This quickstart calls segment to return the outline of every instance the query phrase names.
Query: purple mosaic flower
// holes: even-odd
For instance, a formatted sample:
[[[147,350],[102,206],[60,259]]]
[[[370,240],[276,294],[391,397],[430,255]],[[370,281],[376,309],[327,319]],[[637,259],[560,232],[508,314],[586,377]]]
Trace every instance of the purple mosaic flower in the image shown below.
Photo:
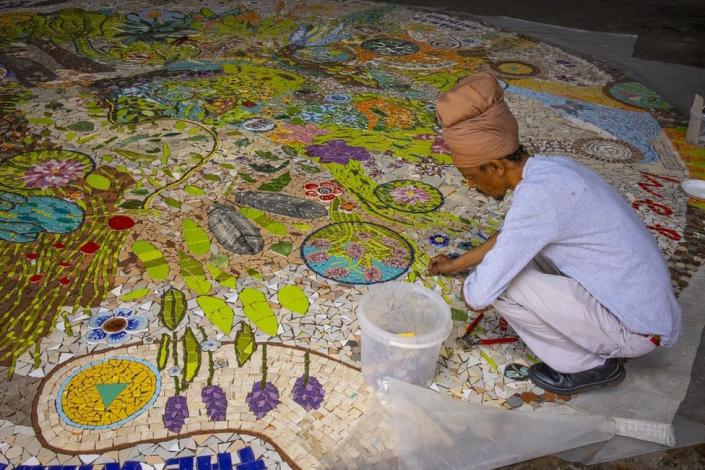
[[[368,151],[362,147],[348,145],[343,139],[335,139],[322,144],[317,144],[306,147],[306,151],[307,155],[320,158],[320,163],[333,163],[346,164],[351,160],[365,161],[369,159],[370,155]]]
[[[189,414],[186,397],[179,395],[171,397],[167,400],[163,421],[165,427],[170,431],[176,433],[180,432]]]
[[[270,411],[277,407],[279,403],[279,391],[271,382],[267,382],[267,346],[265,343],[262,348],[262,380],[258,381],[254,384],[251,392],[247,395],[246,400],[249,408],[255,415],[257,419],[261,419]]]
[[[408,250],[404,248],[397,245],[396,247],[391,250],[391,253],[393,257],[402,258],[404,258],[408,256]]]
[[[85,169],[83,164],[77,161],[65,160],[58,160],[54,159],[39,163],[26,171],[22,178],[27,187],[36,188],[60,187],[83,177],[85,173]]]
[[[253,386],[252,391],[247,395],[246,400],[250,409],[255,415],[257,419],[261,419],[270,411],[277,407],[279,403],[279,393],[277,388],[270,382],[267,381],[263,389],[261,381],[257,381]]]
[[[292,391],[293,400],[300,405],[307,411],[319,408],[325,396],[325,390],[318,380],[314,377],[309,377],[307,384],[304,377],[299,377],[296,381]]]
[[[325,396],[325,391],[323,387],[316,378],[309,375],[309,369],[310,363],[309,352],[307,351],[304,357],[305,370],[304,375],[297,379],[292,390],[292,397],[294,401],[300,405],[307,411],[319,408]]]
[[[349,243],[346,248],[347,254],[352,258],[357,260],[362,259],[365,255],[365,248],[363,245],[355,243]]]
[[[382,273],[377,267],[371,266],[364,270],[364,274],[365,278],[368,282],[379,282],[382,278]]]
[[[206,407],[207,414],[212,421],[223,421],[226,419],[227,405],[228,405],[226,396],[222,388],[216,385],[211,385],[202,389],[201,394],[202,399]]]

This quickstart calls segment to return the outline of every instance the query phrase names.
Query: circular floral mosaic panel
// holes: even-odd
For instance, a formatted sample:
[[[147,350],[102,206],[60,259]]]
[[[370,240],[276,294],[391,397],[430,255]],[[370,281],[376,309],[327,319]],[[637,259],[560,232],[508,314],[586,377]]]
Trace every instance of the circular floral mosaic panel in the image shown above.
[[[605,87],[605,93],[616,100],[625,104],[645,109],[664,110],[670,109],[670,105],[657,94],[642,84],[637,82],[620,82],[622,83],[611,84]]]
[[[319,275],[339,282],[351,284],[371,284],[385,282],[395,279],[405,273],[413,263],[414,257],[413,248],[403,237],[390,229],[373,223],[361,222],[339,222],[324,227],[310,234],[301,246],[301,255],[307,266]]]
[[[407,179],[401,179],[388,182],[377,186],[374,191],[378,199],[385,205],[393,209],[405,212],[414,213],[424,213],[433,211],[439,208],[444,202],[443,194],[435,187],[427,183],[419,181]]]
[[[70,426],[86,429],[108,429],[117,427],[137,417],[151,407],[158,396],[161,384],[158,370],[150,363],[140,359],[121,356],[91,363],[73,372],[61,385],[56,401],[56,408],[62,420]]]

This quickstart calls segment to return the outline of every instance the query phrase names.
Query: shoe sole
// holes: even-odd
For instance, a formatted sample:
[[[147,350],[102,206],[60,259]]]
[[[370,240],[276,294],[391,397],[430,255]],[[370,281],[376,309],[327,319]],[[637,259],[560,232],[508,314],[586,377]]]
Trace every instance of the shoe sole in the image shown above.
[[[548,384],[544,384],[540,380],[536,380],[532,373],[531,368],[529,371],[529,378],[534,384],[543,389],[550,392],[561,395],[573,395],[594,390],[618,385],[623,381],[626,376],[626,371],[622,365],[619,373],[616,377],[582,386],[576,387],[569,389],[561,389],[553,387]]]

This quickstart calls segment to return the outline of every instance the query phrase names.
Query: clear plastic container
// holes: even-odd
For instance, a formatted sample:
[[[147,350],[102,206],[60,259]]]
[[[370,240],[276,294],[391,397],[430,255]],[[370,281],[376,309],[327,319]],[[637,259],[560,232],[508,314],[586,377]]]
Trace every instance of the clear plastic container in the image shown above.
[[[399,282],[372,285],[360,301],[358,308],[358,317],[361,327],[361,357],[363,378],[369,384],[379,389],[385,376],[426,387],[431,384],[436,374],[441,345],[448,337],[452,328],[450,307],[437,293],[427,288],[414,284]]]

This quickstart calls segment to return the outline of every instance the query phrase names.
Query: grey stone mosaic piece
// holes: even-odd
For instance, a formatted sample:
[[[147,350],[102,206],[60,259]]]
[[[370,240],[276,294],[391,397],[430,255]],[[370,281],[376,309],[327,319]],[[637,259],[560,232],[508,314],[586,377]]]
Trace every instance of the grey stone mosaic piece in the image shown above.
[[[313,219],[326,216],[329,213],[326,207],[316,202],[294,197],[286,194],[280,193],[249,191],[240,192],[235,195],[235,200],[240,204],[252,207],[264,211],[286,216],[307,219]]]
[[[215,204],[208,209],[208,225],[211,232],[221,244],[225,248],[236,253],[252,255],[262,251],[264,245],[264,241],[257,227],[252,224],[248,219],[244,217],[234,208],[225,205]]]

